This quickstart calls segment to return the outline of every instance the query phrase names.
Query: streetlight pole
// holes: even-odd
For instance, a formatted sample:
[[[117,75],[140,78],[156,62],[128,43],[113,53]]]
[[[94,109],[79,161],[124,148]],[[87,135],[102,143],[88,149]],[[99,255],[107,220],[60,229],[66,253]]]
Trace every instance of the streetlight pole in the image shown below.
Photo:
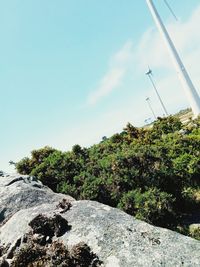
[[[152,0],[146,0],[148,6],[156,25],[162,37],[170,55],[178,75],[184,89],[187,98],[189,102],[193,112],[195,119],[199,114],[200,116],[200,98],[188,74],[182,62],[174,45],[160,17]]]

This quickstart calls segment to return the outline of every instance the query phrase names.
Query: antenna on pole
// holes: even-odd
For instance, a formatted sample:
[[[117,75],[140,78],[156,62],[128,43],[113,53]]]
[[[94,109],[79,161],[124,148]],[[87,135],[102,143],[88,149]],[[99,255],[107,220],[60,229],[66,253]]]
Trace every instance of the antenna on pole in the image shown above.
[[[163,109],[166,116],[168,116],[168,113],[164,104],[159,94],[155,84],[152,78],[153,74],[151,69],[149,68],[148,72],[146,74],[148,77],[150,81],[151,82],[154,89],[161,105]]]
[[[198,117],[200,114],[200,98],[197,91],[192,82],[189,75],[186,70],[172,41],[166,28],[165,27],[157,10],[153,3],[153,0],[146,0],[148,6],[153,18],[156,25],[161,35],[170,55],[178,75],[181,82],[187,98],[189,102],[193,112],[194,116],[194,118]]]
[[[177,22],[178,20],[178,19],[171,7],[167,1],[168,0],[163,0],[166,5],[175,19]]]

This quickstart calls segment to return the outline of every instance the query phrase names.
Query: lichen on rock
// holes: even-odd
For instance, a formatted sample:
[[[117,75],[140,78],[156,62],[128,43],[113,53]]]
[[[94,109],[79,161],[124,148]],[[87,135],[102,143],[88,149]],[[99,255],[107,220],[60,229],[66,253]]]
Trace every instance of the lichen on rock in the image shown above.
[[[48,245],[42,246],[31,241],[17,253],[11,265],[9,266],[14,267],[56,267],[54,266],[61,267],[97,267],[101,265],[101,263],[97,256],[93,253],[92,253],[90,248],[84,243],[80,243],[70,249],[69,249],[62,243],[58,241],[55,241]]]
[[[44,215],[40,214],[34,218],[29,224],[29,227],[30,225],[32,229],[34,234],[41,234],[45,236],[47,236],[51,238],[54,236],[58,237],[63,235],[66,232],[71,229],[71,226],[69,226],[67,221],[60,215],[58,214],[53,215],[55,216],[48,218],[50,217],[48,217]]]
[[[90,248],[86,243],[82,242],[79,243],[70,248],[65,246],[62,241],[56,240],[52,241],[53,237],[59,237],[63,235],[71,229],[66,219],[63,218],[60,214],[56,214],[52,217],[49,217],[43,214],[39,214],[34,218],[30,221],[29,225],[32,229],[21,238],[17,240],[15,245],[11,247],[7,254],[7,258],[5,255],[0,264],[0,267],[56,267],[96,267],[100,266],[102,262],[99,259],[97,255],[92,252]],[[0,246],[0,256],[2,256],[6,251],[5,247]],[[8,263],[7,259],[11,260],[10,264]]]
[[[57,266],[62,267],[97,267],[101,265],[101,262],[95,254],[91,250],[88,245],[82,242],[74,246],[70,249],[66,247],[63,243],[57,240],[52,242],[41,243],[38,239],[39,235],[35,237],[32,231],[31,233],[27,234],[27,238],[19,251],[15,253],[13,260],[10,266],[11,267],[53,267]]]

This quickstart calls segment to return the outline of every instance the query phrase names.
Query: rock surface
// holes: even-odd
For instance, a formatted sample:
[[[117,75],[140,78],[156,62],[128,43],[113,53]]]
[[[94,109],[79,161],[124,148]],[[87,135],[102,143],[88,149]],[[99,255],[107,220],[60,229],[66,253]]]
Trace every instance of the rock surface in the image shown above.
[[[12,175],[1,173],[0,178],[0,226],[6,220],[19,210],[37,206],[41,204],[58,202],[65,197],[70,200],[74,199],[72,197],[61,194],[56,194],[51,190],[40,182],[36,178],[28,176],[14,174]]]
[[[7,255],[12,251],[19,251],[22,245],[22,240],[25,234],[29,233],[31,229],[30,222],[40,214],[43,214],[45,217],[52,218],[58,215],[65,219],[70,227],[60,235],[52,238],[62,243],[68,248],[75,247],[78,243],[83,242],[89,246],[102,263],[101,266],[110,267],[155,266],[200,266],[200,242],[188,237],[181,235],[169,230],[152,226],[144,222],[137,220],[121,211],[99,203],[91,201],[76,201],[69,197],[61,194],[56,194],[31,177],[15,175],[16,176],[7,176],[0,177],[0,200],[1,220],[2,224],[0,230],[0,246],[6,248],[0,256],[8,257],[8,262],[12,262],[12,257]],[[66,198],[66,203],[62,203],[63,198]],[[98,265],[88,265],[92,267]],[[70,200],[71,205],[68,204]]]

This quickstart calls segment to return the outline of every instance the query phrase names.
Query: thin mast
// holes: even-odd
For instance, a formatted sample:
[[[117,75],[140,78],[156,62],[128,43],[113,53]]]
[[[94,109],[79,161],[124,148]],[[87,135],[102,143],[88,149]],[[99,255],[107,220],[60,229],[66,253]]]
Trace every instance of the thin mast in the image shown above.
[[[161,105],[163,109],[166,116],[168,116],[168,113],[164,104],[159,94],[155,84],[153,80],[151,74],[152,76],[152,70],[148,69],[150,70],[145,74],[149,77],[149,81],[150,80],[155,91]]]
[[[157,119],[152,107],[150,102],[150,98],[148,97],[147,96],[146,100],[151,111],[153,115],[155,120]]]

